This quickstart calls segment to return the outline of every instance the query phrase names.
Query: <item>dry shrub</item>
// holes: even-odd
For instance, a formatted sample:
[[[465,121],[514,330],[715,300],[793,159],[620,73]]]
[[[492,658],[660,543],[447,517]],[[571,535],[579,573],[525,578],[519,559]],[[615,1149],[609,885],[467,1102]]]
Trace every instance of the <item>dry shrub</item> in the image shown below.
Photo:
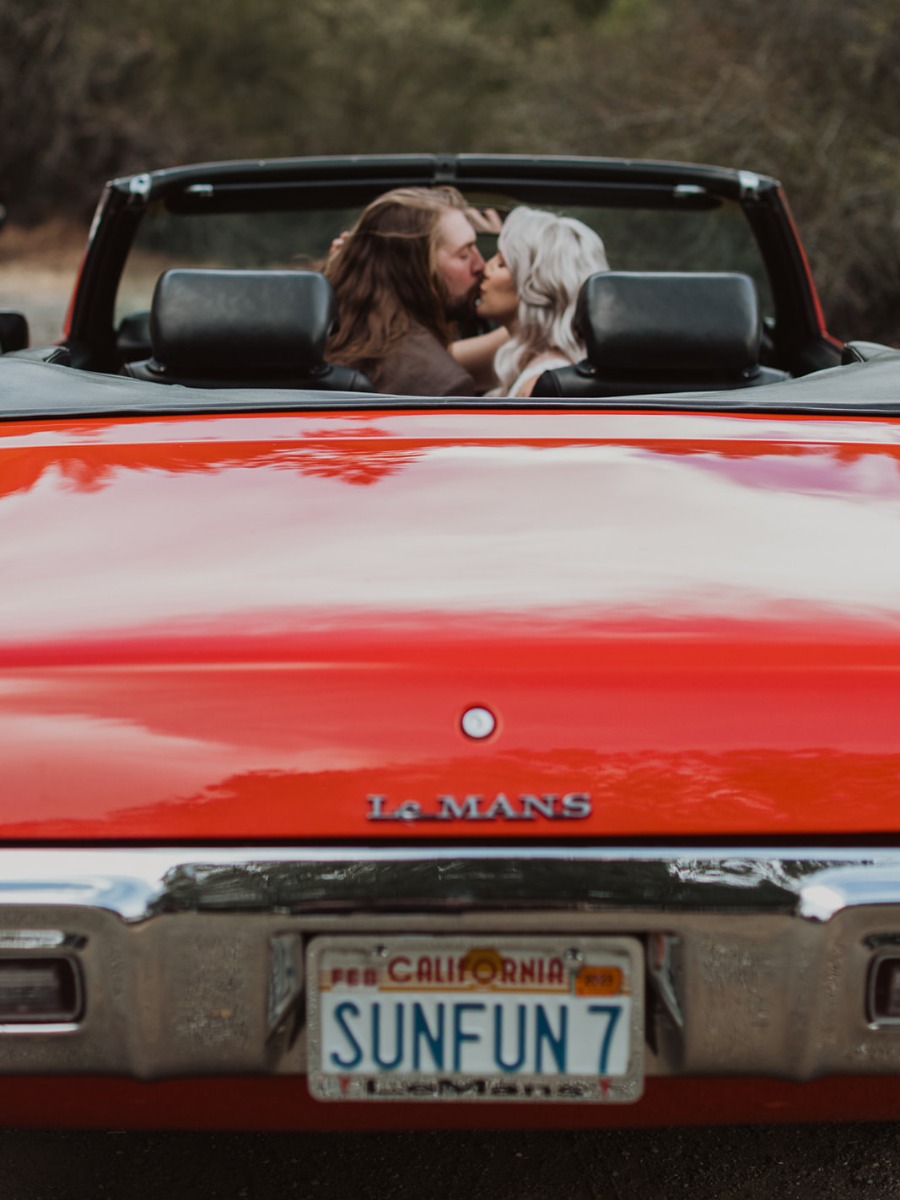
[[[648,156],[734,165],[773,174],[786,184],[833,327],[841,334],[900,340],[900,152],[895,116],[900,109],[900,10],[876,0],[728,0],[674,0],[630,4],[630,19],[596,23],[591,37],[570,33],[533,63],[533,70],[549,82],[538,105],[525,100],[519,112],[519,127],[543,131],[555,149],[581,153]]]
[[[881,0],[544,0],[312,0],[290,6],[279,0],[110,0],[0,0],[0,101],[5,135],[0,147],[0,176],[13,221],[34,222],[57,210],[82,216],[90,211],[103,177],[195,159],[344,152],[484,150],[664,157],[735,165],[774,174],[786,183],[834,329],[848,335],[900,339],[900,159],[895,117],[900,108],[900,9]]]

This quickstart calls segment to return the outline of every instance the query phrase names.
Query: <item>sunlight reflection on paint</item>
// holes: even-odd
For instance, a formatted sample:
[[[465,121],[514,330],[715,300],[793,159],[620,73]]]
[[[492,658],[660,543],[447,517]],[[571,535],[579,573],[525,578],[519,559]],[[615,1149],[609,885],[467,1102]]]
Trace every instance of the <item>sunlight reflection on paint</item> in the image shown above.
[[[900,606],[900,556],[884,552],[895,540],[900,491],[896,464],[871,455],[843,464],[819,447],[789,458],[665,454],[627,445],[580,444],[563,446],[489,445],[421,448],[374,488],[348,487],[313,463],[308,474],[277,454],[247,464],[229,447],[228,462],[111,469],[102,488],[72,491],[73,473],[59,464],[40,474],[31,487],[0,502],[0,575],[17,583],[0,596],[4,632],[31,636],[110,629],[286,608],[516,612],[636,607],[676,613],[759,612],[768,604],[805,601],[897,617]]]

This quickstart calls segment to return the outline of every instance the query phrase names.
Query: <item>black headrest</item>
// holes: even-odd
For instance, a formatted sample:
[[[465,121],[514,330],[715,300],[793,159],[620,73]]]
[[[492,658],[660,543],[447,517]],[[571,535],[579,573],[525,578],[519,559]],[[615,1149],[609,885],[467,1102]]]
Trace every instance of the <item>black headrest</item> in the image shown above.
[[[759,360],[761,326],[754,282],[747,275],[730,273],[606,272],[591,276],[582,287],[576,308],[575,325],[584,340],[588,362],[605,373],[652,372],[700,372],[736,374],[755,367]]]
[[[155,360],[171,372],[180,373],[310,370],[322,363],[326,340],[336,320],[336,304],[331,286],[322,274],[310,271],[272,270],[172,269],[160,276],[155,289],[150,318],[150,336]]]

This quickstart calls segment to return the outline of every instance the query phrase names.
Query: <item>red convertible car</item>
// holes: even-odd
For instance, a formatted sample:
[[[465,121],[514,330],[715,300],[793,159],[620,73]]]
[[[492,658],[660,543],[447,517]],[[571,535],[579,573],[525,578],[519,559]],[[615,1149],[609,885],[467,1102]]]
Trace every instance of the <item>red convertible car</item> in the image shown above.
[[[900,1054],[900,353],[830,337],[779,183],[747,171],[598,159],[412,156],[199,165],[116,180],[104,192],[61,344],[0,356],[0,1070],[3,1125],[306,1129],[596,1125],[896,1116]],[[530,203],[574,213],[603,231],[629,326],[606,378],[609,330],[598,329],[580,376],[552,375],[531,399],[385,397],[322,360],[327,319],[301,331],[281,306],[257,310],[265,342],[297,353],[273,382],[249,343],[235,356],[230,304],[186,309],[178,330],[195,377],[164,387],[136,369],[159,351],[149,313],[156,278],[175,266],[196,282],[312,265],[360,206],[392,185],[452,183],[480,207]],[[321,289],[321,275],[303,269],[297,287]]]

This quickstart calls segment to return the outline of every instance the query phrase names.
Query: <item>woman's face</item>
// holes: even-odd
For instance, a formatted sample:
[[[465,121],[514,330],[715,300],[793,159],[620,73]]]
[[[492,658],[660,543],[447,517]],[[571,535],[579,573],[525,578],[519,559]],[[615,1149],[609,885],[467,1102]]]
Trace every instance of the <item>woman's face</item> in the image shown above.
[[[485,265],[476,306],[479,316],[509,326],[515,321],[518,307],[518,298],[511,272],[498,251]]]

